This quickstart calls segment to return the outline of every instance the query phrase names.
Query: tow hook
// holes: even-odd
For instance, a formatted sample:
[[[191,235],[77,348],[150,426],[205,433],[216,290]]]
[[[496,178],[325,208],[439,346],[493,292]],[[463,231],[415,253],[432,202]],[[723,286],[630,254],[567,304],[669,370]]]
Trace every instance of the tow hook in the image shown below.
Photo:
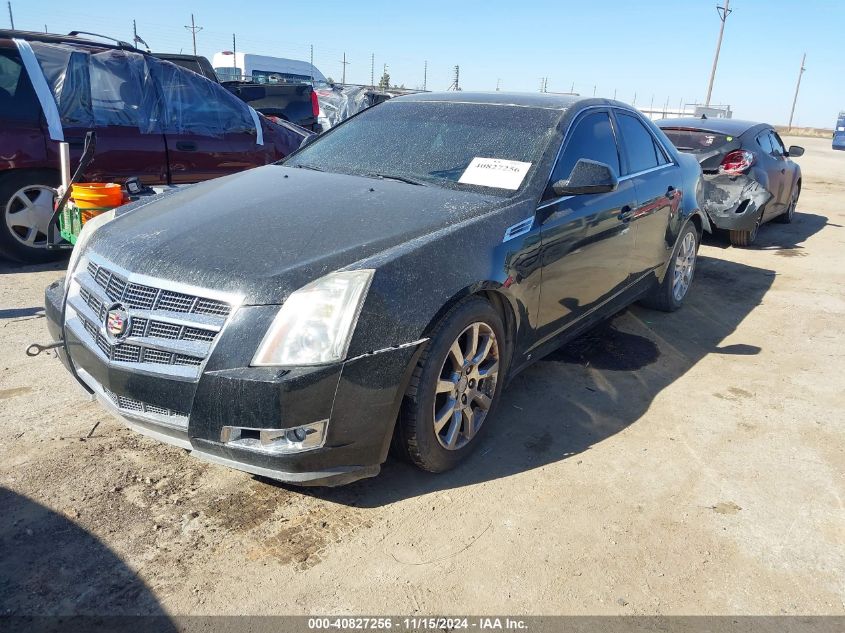
[[[43,352],[52,349],[64,346],[64,340],[60,340],[55,342],[45,345],[34,343],[27,347],[26,352],[27,356],[33,357],[37,356]]]

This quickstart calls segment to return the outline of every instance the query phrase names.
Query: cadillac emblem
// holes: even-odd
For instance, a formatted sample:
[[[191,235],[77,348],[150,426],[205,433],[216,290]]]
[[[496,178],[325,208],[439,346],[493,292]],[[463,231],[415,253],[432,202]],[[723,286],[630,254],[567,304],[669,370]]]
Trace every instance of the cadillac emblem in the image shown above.
[[[106,331],[113,340],[118,341],[126,337],[130,331],[131,327],[131,318],[125,307],[119,303],[111,305],[106,315],[105,322],[105,327]]]

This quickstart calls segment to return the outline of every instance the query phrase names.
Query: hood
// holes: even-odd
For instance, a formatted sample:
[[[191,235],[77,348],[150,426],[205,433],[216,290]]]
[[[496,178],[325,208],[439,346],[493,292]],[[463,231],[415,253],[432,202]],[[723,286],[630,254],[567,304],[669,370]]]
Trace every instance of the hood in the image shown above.
[[[245,304],[280,304],[292,291],[325,274],[482,213],[507,201],[502,198],[471,192],[412,185],[406,183],[270,165],[191,186],[143,205],[116,218],[96,231],[88,248],[127,270],[174,281],[245,295]]]

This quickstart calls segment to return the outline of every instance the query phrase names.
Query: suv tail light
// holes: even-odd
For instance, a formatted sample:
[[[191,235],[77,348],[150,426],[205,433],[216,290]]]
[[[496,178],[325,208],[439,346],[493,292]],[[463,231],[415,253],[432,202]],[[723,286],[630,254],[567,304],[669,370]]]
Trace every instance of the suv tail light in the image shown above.
[[[312,90],[311,95],[312,114],[314,117],[318,117],[320,108],[318,97],[316,91]]]
[[[725,175],[739,175],[746,171],[754,162],[754,154],[746,150],[735,150],[728,153],[722,161],[719,167],[719,173]]]

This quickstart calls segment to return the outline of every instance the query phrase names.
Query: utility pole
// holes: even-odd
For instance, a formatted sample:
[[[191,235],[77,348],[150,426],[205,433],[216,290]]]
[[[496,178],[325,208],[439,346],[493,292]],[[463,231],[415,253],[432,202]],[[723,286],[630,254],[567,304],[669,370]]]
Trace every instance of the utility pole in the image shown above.
[[[150,50],[149,45],[139,36],[137,32],[136,22],[133,18],[133,46],[137,46],[139,43],[144,45],[149,53]],[[45,32],[46,30],[46,24],[45,26]]]
[[[501,79],[499,78],[498,80],[497,78],[496,91],[500,91],[500,87]]]
[[[342,80],[341,84],[345,86],[346,80],[346,66],[351,62],[347,62],[346,58],[346,54],[345,52],[343,53],[342,68],[343,68],[342,73]]]
[[[310,79],[313,86],[314,78],[313,72],[314,66],[314,48],[312,43],[310,46]]]
[[[427,86],[427,61],[428,60],[424,61],[424,70],[423,91],[425,91]]]
[[[459,84],[459,71],[460,73],[459,64],[454,67],[454,77],[453,82],[447,90],[461,91]]]
[[[805,67],[806,53],[804,53],[802,59],[801,66],[799,72],[796,88],[793,102],[789,120],[789,128],[791,131],[793,120],[794,114],[802,76],[806,69]]]
[[[716,7],[721,22],[717,45],[712,67],[706,97],[705,102],[705,106],[709,106],[711,101],[712,92],[723,36],[726,20],[728,16],[732,11],[729,7],[730,0],[725,0],[725,7],[718,6]]]
[[[233,34],[233,48],[232,52],[233,64],[233,68],[237,69],[237,60],[236,51],[237,53],[236,44],[236,38],[234,32]],[[244,77],[239,78],[244,80]]]
[[[375,53],[371,54],[371,88],[374,88],[374,54]]]
[[[196,44],[196,33],[202,30],[204,27],[199,27],[195,25],[194,14],[191,14],[191,25],[183,27],[192,32],[193,48],[193,53],[195,57],[197,55]]]
[[[10,21],[12,30],[15,30],[15,28],[12,10],[11,2],[9,1],[7,2],[9,17]]]

